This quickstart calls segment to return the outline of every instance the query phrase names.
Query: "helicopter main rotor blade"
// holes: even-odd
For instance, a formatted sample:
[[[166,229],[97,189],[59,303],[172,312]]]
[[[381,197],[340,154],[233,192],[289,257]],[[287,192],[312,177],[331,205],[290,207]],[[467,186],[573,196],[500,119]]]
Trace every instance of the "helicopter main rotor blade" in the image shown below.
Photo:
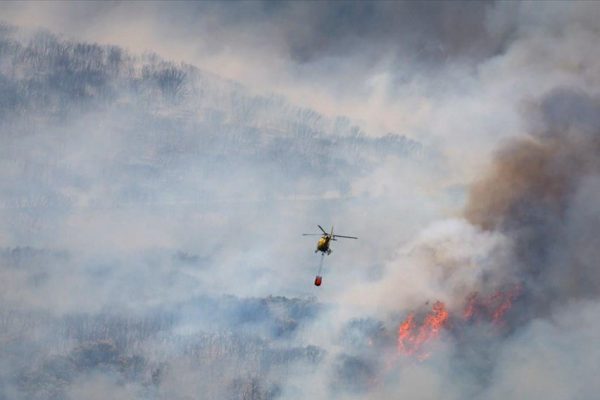
[[[309,234],[303,233],[302,236],[322,236],[322,234]]]
[[[319,225],[317,225],[322,232],[327,235],[328,233]]]
[[[338,237],[342,238],[357,239],[359,238],[355,237],[341,235],[333,235],[334,238]]]

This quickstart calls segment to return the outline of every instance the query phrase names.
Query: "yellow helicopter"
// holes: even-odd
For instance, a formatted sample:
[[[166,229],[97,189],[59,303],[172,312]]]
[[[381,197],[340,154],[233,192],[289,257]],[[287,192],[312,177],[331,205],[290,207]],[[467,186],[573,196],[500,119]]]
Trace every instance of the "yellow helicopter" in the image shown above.
[[[317,243],[315,253],[320,252],[327,255],[331,254],[332,250],[330,248],[330,242],[335,241],[339,238],[358,239],[357,237],[338,235],[333,233],[333,225],[331,229],[331,233],[327,233],[320,225],[317,225],[322,232],[323,233],[311,234],[303,234],[303,236],[321,236]]]

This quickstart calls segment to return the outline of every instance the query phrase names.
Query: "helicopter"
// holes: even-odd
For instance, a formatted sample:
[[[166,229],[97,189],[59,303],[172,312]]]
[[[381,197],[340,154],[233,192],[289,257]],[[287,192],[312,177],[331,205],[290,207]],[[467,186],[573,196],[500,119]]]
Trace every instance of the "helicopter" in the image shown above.
[[[320,225],[317,225],[322,232],[323,233],[309,234],[304,233],[303,236],[320,236],[322,237],[318,240],[315,252],[316,253],[320,251],[323,255],[325,254],[329,255],[332,251],[330,248],[330,242],[335,241],[339,238],[358,239],[357,237],[350,236],[338,235],[333,233],[333,225],[331,229],[331,233],[327,233]]]

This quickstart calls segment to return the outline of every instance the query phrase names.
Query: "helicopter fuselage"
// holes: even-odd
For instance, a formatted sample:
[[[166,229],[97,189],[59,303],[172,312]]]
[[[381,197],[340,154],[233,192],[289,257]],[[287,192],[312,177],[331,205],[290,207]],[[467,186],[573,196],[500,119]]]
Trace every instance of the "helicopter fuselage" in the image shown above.
[[[331,252],[329,245],[331,238],[328,236],[323,236],[318,240],[317,245],[315,252],[321,251],[321,252],[325,253],[330,254]]]
[[[303,233],[303,236],[321,236],[317,243],[315,253],[320,252],[327,255],[331,254],[332,250],[330,248],[330,243],[332,240],[335,241],[339,238],[358,239],[357,237],[351,236],[347,236],[334,234],[333,225],[331,229],[331,233],[328,233],[324,228],[319,225],[317,225],[321,232],[321,234],[307,233]]]

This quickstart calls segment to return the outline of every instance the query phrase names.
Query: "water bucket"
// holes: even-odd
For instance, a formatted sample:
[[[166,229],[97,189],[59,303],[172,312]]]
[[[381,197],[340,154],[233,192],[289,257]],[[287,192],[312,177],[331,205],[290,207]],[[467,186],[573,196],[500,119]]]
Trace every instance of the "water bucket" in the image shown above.
[[[322,282],[322,277],[318,275],[315,278],[314,285],[316,286],[320,286]]]

